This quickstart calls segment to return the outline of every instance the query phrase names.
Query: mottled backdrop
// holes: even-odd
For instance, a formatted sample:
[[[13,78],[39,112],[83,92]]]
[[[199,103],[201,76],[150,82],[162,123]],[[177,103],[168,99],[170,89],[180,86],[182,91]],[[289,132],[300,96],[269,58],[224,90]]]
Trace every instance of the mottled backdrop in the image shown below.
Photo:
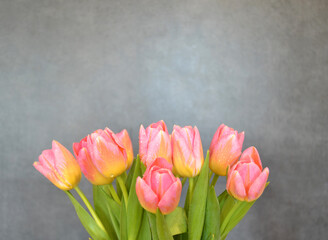
[[[56,139],[71,149],[71,144],[97,128],[108,126],[116,132],[127,127],[137,153],[139,125],[164,119],[171,131],[173,124],[198,126],[203,141],[204,149],[208,148],[213,134],[221,122],[246,133],[244,148],[254,145],[258,148],[264,165],[270,167],[270,186],[241,223],[233,231],[227,239],[272,240],[281,239],[294,240],[325,239],[328,228],[328,168],[328,0],[270,0],[266,1],[204,0],[165,0],[161,1],[135,0],[0,0],[0,144],[1,164],[0,168],[1,196],[0,228],[1,239],[48,240],[72,240],[87,239],[87,234],[81,225],[67,196],[57,189],[32,167],[40,152],[51,145],[51,140]],[[91,186],[84,178],[81,187],[91,197]],[[217,190],[223,190],[225,181],[222,177]]]

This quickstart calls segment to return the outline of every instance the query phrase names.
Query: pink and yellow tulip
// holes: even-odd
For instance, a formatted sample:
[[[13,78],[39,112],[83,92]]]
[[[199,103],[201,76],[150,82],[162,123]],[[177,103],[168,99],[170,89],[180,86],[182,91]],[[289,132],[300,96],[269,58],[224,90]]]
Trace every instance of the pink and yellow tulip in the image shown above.
[[[175,177],[172,172],[172,165],[163,158],[157,158],[148,166],[143,178],[138,177],[136,184],[136,191],[139,201],[143,208],[152,213],[156,213],[158,207],[163,214],[168,214],[175,210],[178,205],[180,198],[182,187],[180,179]]]
[[[103,130],[99,129],[84,138],[78,143],[73,143],[73,149],[82,171],[87,179],[94,185],[102,185],[111,183],[114,179],[125,171],[132,162],[133,158],[132,145],[126,130],[124,130],[118,134],[114,134],[110,129],[106,128]]]
[[[245,201],[250,202],[255,200],[259,198],[264,191],[269,174],[269,169],[266,167],[262,172],[262,165],[259,154],[255,147],[251,147],[246,149],[241,156],[239,161],[229,170],[226,188],[229,194],[241,201]]]
[[[79,166],[76,160],[72,154],[62,145],[58,141],[53,140],[52,145],[52,149],[48,149],[43,151],[39,158],[39,162],[34,162],[34,167],[47,178],[56,186],[62,190],[70,190],[74,188],[79,184],[81,177],[81,171]]]
[[[141,161],[147,166],[151,164],[156,158],[161,157],[165,159],[170,163],[172,163],[172,153],[170,137],[166,125],[163,120],[156,123],[152,123],[145,130],[142,124],[140,127],[139,136],[139,153]]]
[[[225,176],[226,174],[227,167],[233,165],[238,159],[241,154],[242,147],[244,139],[244,132],[239,133],[235,130],[223,124],[221,124],[214,135],[209,149],[210,153],[210,159],[209,166],[212,171],[216,174],[221,176]]]
[[[194,177],[199,174],[203,164],[204,160],[202,144],[199,132],[197,127],[192,128],[191,126],[187,126],[183,128],[179,126],[175,125],[172,133],[171,138],[173,154],[173,160],[174,172],[178,174],[179,176],[184,177]]]

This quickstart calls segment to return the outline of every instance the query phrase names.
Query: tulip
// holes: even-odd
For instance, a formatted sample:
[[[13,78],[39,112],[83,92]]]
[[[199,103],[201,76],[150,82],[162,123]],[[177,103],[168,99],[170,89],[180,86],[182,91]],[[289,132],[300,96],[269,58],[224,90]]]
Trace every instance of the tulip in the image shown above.
[[[262,165],[259,154],[255,147],[250,147],[243,152],[239,161],[229,170],[226,188],[229,194],[241,201],[245,201],[250,202],[255,200],[259,198],[264,191],[269,174],[269,169],[266,167],[262,172]]]
[[[146,130],[144,129],[143,125],[140,126],[139,137],[139,153],[141,161],[147,166],[151,164],[156,158],[161,157],[165,159],[170,163],[172,163],[172,152],[170,138],[167,128],[163,120],[152,124],[148,126]]]
[[[209,149],[210,153],[209,167],[214,173],[221,176],[225,176],[226,174],[227,167],[234,164],[238,159],[241,154],[242,147],[244,139],[244,132],[240,133],[233,129],[223,124],[221,124],[214,135]]]
[[[172,164],[168,163],[164,158],[156,158],[147,168],[143,178],[138,177],[136,184],[136,191],[139,201],[143,208],[152,213],[156,213],[158,207],[163,214],[168,214],[175,210],[178,205],[180,198],[182,187],[180,179],[175,177],[172,172]]]
[[[129,154],[133,159],[132,146],[128,140],[126,140],[128,136],[124,132],[119,134],[120,138],[116,135],[109,129],[105,128],[104,130],[99,129],[84,138],[78,143],[73,143],[73,150],[82,171],[87,179],[94,185],[103,185],[111,183],[115,178],[123,173],[127,168],[129,164]],[[123,142],[119,139],[125,139]]]
[[[47,178],[56,186],[62,190],[70,190],[74,188],[79,184],[81,177],[81,171],[79,166],[76,160],[72,154],[62,145],[53,139],[52,144],[52,149],[48,149],[43,151],[39,158],[39,162],[34,162],[34,167],[42,174]]]
[[[175,125],[172,134],[171,138],[173,154],[173,160],[174,172],[175,172],[182,177],[194,177],[199,174],[202,167],[204,161],[203,150],[200,135],[196,125],[193,129],[190,125],[183,128]]]

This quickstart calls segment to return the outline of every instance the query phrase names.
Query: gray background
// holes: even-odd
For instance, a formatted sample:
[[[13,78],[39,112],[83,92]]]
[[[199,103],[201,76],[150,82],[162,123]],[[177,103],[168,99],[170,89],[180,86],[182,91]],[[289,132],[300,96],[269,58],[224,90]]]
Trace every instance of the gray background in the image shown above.
[[[137,153],[139,125],[164,119],[171,131],[173,124],[198,126],[205,150],[208,146],[216,129],[221,122],[246,133],[245,148],[254,144],[259,150],[263,164],[270,167],[270,186],[236,229],[229,235],[228,239],[307,239],[325,239],[328,228],[328,176],[327,172],[328,118],[328,0],[263,1],[203,0],[193,1],[179,0],[151,1],[29,0],[0,0],[0,84],[1,212],[0,239],[46,239],[50,240],[87,239],[87,234],[80,223],[67,196],[57,189],[31,166],[41,151],[51,146],[51,140],[55,138],[71,150],[71,144],[96,129],[108,126],[115,132],[127,127]],[[91,185],[83,178],[81,186],[91,197]],[[216,191],[224,190],[225,179],[221,178]]]

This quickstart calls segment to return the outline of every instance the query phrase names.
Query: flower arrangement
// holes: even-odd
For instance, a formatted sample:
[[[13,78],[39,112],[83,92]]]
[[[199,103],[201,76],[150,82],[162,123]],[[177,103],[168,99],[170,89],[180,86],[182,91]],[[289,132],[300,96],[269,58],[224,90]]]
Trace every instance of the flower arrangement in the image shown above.
[[[95,131],[77,143],[73,143],[74,155],[57,141],[52,141],[52,149],[44,150],[39,157],[39,161],[34,163],[34,167],[60,189],[68,195],[82,224],[93,240],[122,240],[151,239],[158,240],[177,239],[200,240],[225,239],[230,231],[238,224],[255,202],[261,195],[268,184],[269,168],[263,169],[259,154],[255,147],[250,147],[242,152],[242,147],[244,139],[244,132],[240,133],[222,124],[215,133],[205,159],[204,158],[200,134],[197,128],[174,126],[172,134],[169,134],[164,121],[160,121],[145,128],[141,125],[139,135],[139,155],[134,159],[133,148],[128,132],[124,130],[116,134],[108,128]],[[93,186],[93,207],[78,185],[81,178],[81,170],[87,179]],[[227,176],[226,191],[217,196],[214,188],[219,176]],[[179,207],[181,192],[187,180],[189,184],[184,207]],[[70,191],[74,189],[84,203],[88,211],[79,203]]]

